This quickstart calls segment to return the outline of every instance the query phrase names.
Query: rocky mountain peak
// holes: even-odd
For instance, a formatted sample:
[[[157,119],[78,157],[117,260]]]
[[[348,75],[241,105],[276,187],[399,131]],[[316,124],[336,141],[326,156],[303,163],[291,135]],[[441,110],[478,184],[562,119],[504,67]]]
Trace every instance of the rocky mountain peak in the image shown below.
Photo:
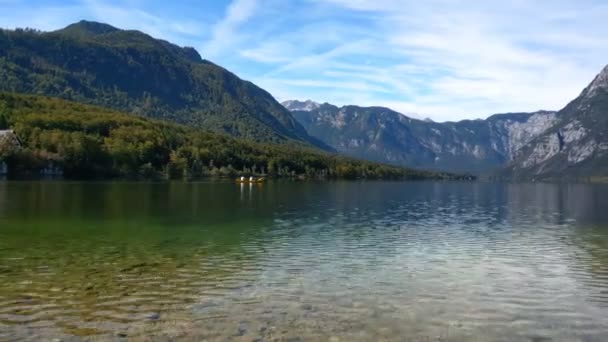
[[[320,108],[321,104],[320,104],[309,99],[309,100],[304,101],[294,100],[290,100],[282,102],[282,105],[286,108],[291,111],[312,111],[317,109]]]
[[[598,90],[603,89],[607,91],[608,91],[608,64],[596,77],[586,90],[585,92],[587,96],[591,96],[596,94]]]

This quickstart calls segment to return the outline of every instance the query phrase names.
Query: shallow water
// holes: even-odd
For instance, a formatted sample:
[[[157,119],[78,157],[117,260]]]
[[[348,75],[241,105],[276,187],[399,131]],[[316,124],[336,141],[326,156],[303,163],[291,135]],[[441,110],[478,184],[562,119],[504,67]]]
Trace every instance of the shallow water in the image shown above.
[[[608,341],[608,185],[569,184],[415,183],[368,182],[304,183],[279,182],[253,186],[224,183],[112,183],[0,182],[0,340],[149,340],[270,341],[277,340],[390,341]]]

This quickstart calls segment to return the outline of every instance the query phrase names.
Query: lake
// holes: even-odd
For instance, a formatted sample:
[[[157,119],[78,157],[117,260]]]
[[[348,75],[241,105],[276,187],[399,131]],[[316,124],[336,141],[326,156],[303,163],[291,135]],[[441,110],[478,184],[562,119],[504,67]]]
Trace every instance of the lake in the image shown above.
[[[222,182],[180,183],[144,183],[0,182],[0,340],[98,340],[327,341],[608,341],[608,184],[529,184],[422,182],[285,182],[249,186]]]

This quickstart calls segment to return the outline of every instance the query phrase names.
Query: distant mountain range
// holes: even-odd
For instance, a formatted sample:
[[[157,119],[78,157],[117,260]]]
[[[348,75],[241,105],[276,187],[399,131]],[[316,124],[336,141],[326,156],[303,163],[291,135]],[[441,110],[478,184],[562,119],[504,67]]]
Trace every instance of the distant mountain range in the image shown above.
[[[421,168],[496,175],[511,178],[548,178],[604,176],[608,174],[608,68],[606,67],[575,101],[559,112],[543,111],[532,113],[511,113],[494,115],[485,120],[469,120],[441,123],[413,119],[384,107],[334,106],[330,104],[319,105],[309,100],[304,107],[302,102],[292,101],[283,103],[311,135],[323,141],[338,151],[347,155],[376,161]]]
[[[555,118],[555,113],[551,112],[502,114],[493,116],[486,120],[467,120],[459,122],[438,123],[410,118],[387,108],[347,106],[340,108],[327,103],[317,109],[309,111],[293,111],[294,115],[312,135],[322,140],[340,152],[350,156],[399,165],[409,165],[420,168],[481,173],[501,167],[513,160],[516,151],[550,126]]]
[[[109,25],[95,22],[82,21],[55,32],[41,32],[30,30],[0,30],[0,91],[53,96],[84,103],[98,105],[135,114],[231,134],[235,136],[263,142],[296,142],[327,149],[323,144],[308,135],[304,128],[269,93],[250,82],[242,80],[232,73],[204,59],[192,48],[183,48],[162,40],[155,39],[138,31],[121,30]]]

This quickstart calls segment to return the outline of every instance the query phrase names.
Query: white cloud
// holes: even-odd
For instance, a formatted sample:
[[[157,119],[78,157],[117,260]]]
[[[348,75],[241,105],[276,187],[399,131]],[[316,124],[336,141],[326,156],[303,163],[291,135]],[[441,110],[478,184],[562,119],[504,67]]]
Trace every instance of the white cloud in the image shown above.
[[[205,44],[203,49],[206,56],[215,57],[222,53],[226,53],[228,49],[232,47],[239,39],[238,27],[252,17],[257,7],[257,0],[235,0],[227,7],[225,15],[213,28],[212,38]]]
[[[296,79],[274,79],[268,78],[264,81],[278,85],[298,87],[303,88],[308,88],[310,87],[318,89],[322,88],[337,89],[352,91],[377,92],[381,92],[390,93],[389,89],[380,85],[372,85],[368,83],[347,80],[347,81],[318,80]]]

